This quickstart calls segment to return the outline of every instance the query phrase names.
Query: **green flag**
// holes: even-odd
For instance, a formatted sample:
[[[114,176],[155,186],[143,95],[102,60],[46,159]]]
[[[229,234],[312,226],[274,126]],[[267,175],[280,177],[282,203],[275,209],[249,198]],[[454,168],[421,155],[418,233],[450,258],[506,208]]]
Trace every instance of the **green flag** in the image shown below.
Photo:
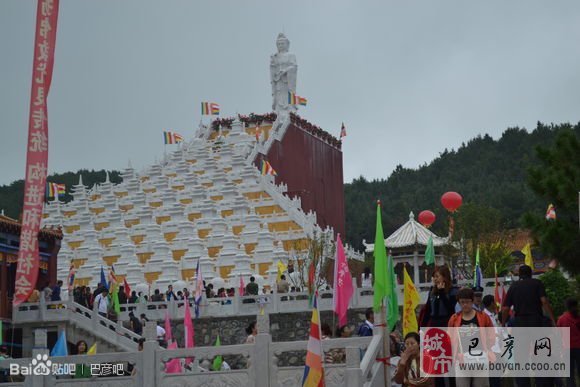
[[[473,286],[476,287],[481,286],[480,282],[479,284],[478,281],[478,268],[480,265],[480,255],[479,246],[477,246],[476,255],[476,260],[474,270],[474,281]]]
[[[393,262],[393,259],[390,255],[388,258],[387,281],[387,297],[388,301],[387,316],[387,321],[390,331],[394,330],[396,324],[399,319],[399,312],[398,299],[396,289],[397,284],[396,279]]]
[[[426,265],[430,265],[435,263],[435,254],[434,249],[432,236],[430,236],[428,242],[425,252],[425,257],[424,255]]]
[[[212,368],[215,371],[220,371],[223,361],[223,359],[221,355],[219,355],[214,358]],[[218,334],[218,336],[215,345],[215,347],[217,347],[221,346],[220,338]]]
[[[113,306],[116,314],[119,316],[121,312],[120,307],[119,299],[118,294],[118,287],[116,283],[112,285],[113,287],[112,296]]]
[[[381,208],[380,201],[377,205],[376,230],[374,249],[374,256],[375,260],[374,265],[374,310],[379,311],[381,307],[383,299],[387,296],[387,258],[381,219]]]

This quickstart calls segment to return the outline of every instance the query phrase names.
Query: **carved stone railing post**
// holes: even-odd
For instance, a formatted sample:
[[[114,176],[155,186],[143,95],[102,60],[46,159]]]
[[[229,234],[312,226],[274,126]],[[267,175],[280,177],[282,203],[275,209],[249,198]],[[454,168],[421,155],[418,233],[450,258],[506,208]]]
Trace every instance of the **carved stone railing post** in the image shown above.
[[[360,367],[360,349],[356,347],[346,347],[346,368],[345,379],[346,383],[345,386],[359,386],[363,385],[363,378],[362,371]]]
[[[49,351],[47,348],[47,334],[45,329],[36,329],[34,332],[34,346],[32,352],[32,357],[35,358],[39,355],[48,355]],[[45,384],[45,377],[41,375],[34,375],[26,377],[31,379],[32,383],[26,385],[34,387],[43,387]]]
[[[273,303],[272,307],[273,309],[273,313],[277,313],[281,310],[280,307],[280,298],[278,295],[278,290],[277,292],[278,286],[277,288],[277,283],[274,283],[273,288]]]
[[[234,289],[235,291],[234,298],[233,302],[234,312],[235,315],[239,315],[240,311],[240,307],[241,301],[240,299],[241,295],[239,288],[239,287],[236,286]]]
[[[46,301],[42,292],[39,301],[39,305],[40,321],[45,321],[46,307]]]
[[[144,335],[146,340],[143,345],[142,364],[142,370],[141,374],[143,378],[141,385],[144,387],[153,387],[156,385],[157,375],[159,370],[155,360],[155,353],[159,346],[157,341],[156,328],[156,322],[150,321],[146,323],[144,330]]]
[[[253,357],[251,360],[254,367],[256,386],[266,386],[270,385],[270,365],[271,361],[270,354],[270,348],[271,342],[269,314],[267,313],[257,315],[257,326],[258,334],[256,335],[254,347]]]
[[[91,320],[92,324],[92,328],[93,332],[96,331],[98,322],[98,305],[95,303],[93,306]]]

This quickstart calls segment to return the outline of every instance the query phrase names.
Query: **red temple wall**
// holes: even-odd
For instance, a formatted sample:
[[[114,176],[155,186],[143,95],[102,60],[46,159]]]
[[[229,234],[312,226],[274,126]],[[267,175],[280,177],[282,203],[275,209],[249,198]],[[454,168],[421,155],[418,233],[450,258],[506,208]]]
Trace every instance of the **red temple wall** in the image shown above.
[[[288,196],[293,197],[297,196],[301,198],[302,208],[306,214],[311,210],[316,212],[318,225],[324,229],[327,225],[332,227],[343,236],[345,232],[345,219],[342,156],[341,150],[329,144],[317,137],[293,124],[290,124],[281,142],[275,141],[268,152],[267,159],[278,174],[276,178],[276,183],[284,182],[288,187]],[[256,158],[256,165],[260,165],[261,155]]]

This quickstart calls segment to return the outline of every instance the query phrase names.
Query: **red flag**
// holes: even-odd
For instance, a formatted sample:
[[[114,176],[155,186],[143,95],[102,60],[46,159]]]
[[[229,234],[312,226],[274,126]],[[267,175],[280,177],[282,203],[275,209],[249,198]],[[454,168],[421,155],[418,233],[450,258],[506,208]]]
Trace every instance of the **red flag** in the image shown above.
[[[312,296],[314,294],[315,282],[315,268],[314,263],[312,260],[309,267],[309,272],[308,276],[309,280],[309,286],[310,290],[309,291]]]
[[[342,124],[340,136],[340,140],[341,139],[347,135],[346,132],[346,128],[343,122]]]
[[[126,278],[123,278],[123,281],[125,290],[125,294],[128,296],[132,295],[131,294],[131,289],[129,285],[126,280]]]
[[[242,274],[241,276],[240,274],[240,288],[239,290],[240,296],[244,296],[245,290],[245,285]]]
[[[48,143],[47,98],[50,88],[53,70],[59,0],[38,0],[34,46],[33,67],[26,164],[22,221],[13,301],[13,305],[18,305],[27,300],[35,287],[38,278],[39,266],[38,234],[42,217],[48,162]]]
[[[337,236],[337,253],[335,261],[334,272],[334,311],[338,316],[339,322],[339,326],[347,325],[347,312],[349,303],[354,291],[352,281],[352,277],[350,273],[342,242],[339,233]]]

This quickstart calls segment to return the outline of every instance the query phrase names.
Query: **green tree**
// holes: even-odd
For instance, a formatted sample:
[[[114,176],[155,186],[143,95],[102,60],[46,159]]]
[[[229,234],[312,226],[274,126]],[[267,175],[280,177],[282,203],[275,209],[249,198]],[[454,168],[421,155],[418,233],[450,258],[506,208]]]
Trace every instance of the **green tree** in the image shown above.
[[[532,190],[545,201],[545,206],[551,203],[556,207],[557,220],[546,220],[544,214],[539,212],[526,214],[524,221],[532,231],[535,240],[544,254],[558,260],[566,270],[573,274],[580,274],[580,239],[578,209],[578,193],[580,189],[580,144],[579,135],[570,127],[561,129],[553,146],[549,148],[540,146],[536,148],[537,156],[541,162],[539,166],[529,168],[529,174],[528,183]]]
[[[573,296],[574,296],[574,291],[571,286],[569,281],[563,275],[559,270],[551,270],[541,275],[539,279],[543,282],[545,287],[547,296],[553,308],[555,317],[560,316],[565,310],[565,300]]]

